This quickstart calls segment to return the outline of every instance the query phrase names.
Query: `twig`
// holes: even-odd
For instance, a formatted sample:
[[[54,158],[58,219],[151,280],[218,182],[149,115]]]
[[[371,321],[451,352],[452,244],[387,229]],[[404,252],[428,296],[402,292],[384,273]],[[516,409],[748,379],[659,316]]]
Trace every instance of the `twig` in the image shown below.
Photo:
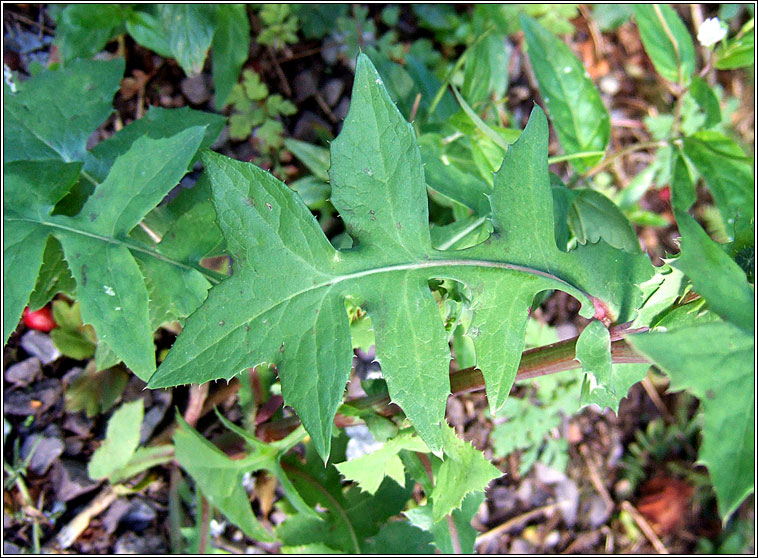
[[[652,545],[659,554],[669,554],[668,550],[647,521],[633,505],[627,501],[623,501],[621,505],[622,508],[630,514],[635,522]]]
[[[202,413],[203,405],[208,394],[210,382],[207,382],[202,384],[194,384],[190,386],[190,395],[188,405],[184,415],[184,418],[187,423],[194,428]]]
[[[292,97],[292,90],[286,77],[282,69],[277,60],[274,49],[270,46],[267,47],[271,59],[274,65],[274,68],[280,80],[282,87],[283,91],[287,97]]]
[[[641,382],[643,387],[653,403],[661,414],[664,420],[668,424],[673,424],[674,420],[670,413],[663,402],[657,390],[647,375]]]
[[[331,121],[334,125],[340,121],[337,117],[332,111],[328,104],[323,97],[319,91],[315,91],[313,95],[318,105]]]
[[[492,538],[534,518],[547,513],[569,502],[565,500],[533,509],[517,516],[486,532],[476,536],[475,547],[486,541]]]
[[[65,526],[61,530],[56,537],[56,541],[61,549],[66,549],[72,545],[79,536],[88,526],[92,519],[107,509],[112,503],[119,496],[121,492],[118,488],[108,485],[80,512]]]
[[[208,502],[204,495],[200,494],[201,506],[201,519],[200,532],[198,544],[198,554],[205,554],[207,550],[210,527],[210,510]]]
[[[586,445],[583,444],[578,447],[582,455],[589,471],[590,475],[590,479],[594,487],[602,498],[606,506],[606,513],[610,514],[615,505],[602,481]]]

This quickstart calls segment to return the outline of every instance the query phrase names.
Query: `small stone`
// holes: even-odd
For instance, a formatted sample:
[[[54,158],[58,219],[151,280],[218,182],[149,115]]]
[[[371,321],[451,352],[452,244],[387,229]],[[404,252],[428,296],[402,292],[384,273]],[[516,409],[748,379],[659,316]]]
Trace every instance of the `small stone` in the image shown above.
[[[94,420],[87,418],[83,412],[77,413],[67,413],[63,426],[64,429],[80,437],[85,437],[90,435],[94,426]]]
[[[207,102],[210,98],[211,93],[209,80],[206,74],[199,74],[199,75],[188,77],[182,80],[180,84],[180,89],[190,103],[197,105]]]
[[[24,552],[20,547],[12,543],[7,541],[3,541],[3,554],[8,555],[23,554]]]
[[[35,384],[33,390],[24,391],[12,390],[6,390],[4,394],[4,413],[8,415],[20,415],[24,416],[29,415],[42,414],[62,398],[62,391],[61,382],[57,379],[51,378],[42,381]]]
[[[140,555],[159,554],[164,554],[169,551],[168,547],[163,538],[151,533],[143,536],[131,532],[127,532],[118,539],[114,546],[114,554],[136,554]]]
[[[326,82],[322,89],[322,94],[326,102],[330,107],[334,107],[339,100],[344,90],[345,85],[343,80],[334,78]]]
[[[317,84],[312,71],[309,69],[301,72],[296,76],[294,81],[295,101],[298,103],[312,96],[317,90]]]
[[[513,489],[505,486],[497,485],[491,490],[489,496],[493,506],[497,509],[500,510],[508,511],[516,507],[518,499],[516,491]]]
[[[23,335],[20,343],[22,347],[29,355],[37,357],[43,364],[48,364],[54,361],[62,355],[55,346],[49,335],[39,331],[31,330]]]
[[[5,372],[5,377],[6,381],[17,386],[25,387],[38,379],[42,374],[40,358],[35,357],[31,357],[23,361],[8,367]]]
[[[586,522],[591,529],[595,529],[604,524],[608,519],[612,510],[608,507],[603,499],[600,495],[595,493],[591,495],[583,505],[584,510],[582,514],[582,518],[583,522]]]
[[[52,479],[53,485],[55,489],[57,498],[63,502],[67,502],[91,491],[95,489],[100,483],[91,480],[87,472],[86,466],[78,462],[69,460],[60,460],[55,463],[53,468]]]
[[[342,120],[347,116],[348,110],[350,105],[350,101],[347,97],[343,97],[341,101],[333,111],[335,117]]]
[[[121,523],[125,525],[129,530],[136,532],[141,532],[148,528],[156,519],[157,515],[156,511],[146,502],[140,499],[133,499],[130,504],[129,510],[121,519]]]
[[[556,546],[560,541],[561,537],[559,532],[554,530],[547,534],[544,539],[543,543],[544,549],[550,549]]]
[[[26,460],[31,454],[31,459],[29,465],[29,469],[35,474],[40,476],[44,475],[52,464],[64,451],[64,442],[58,437],[51,437],[35,434],[26,438],[21,449],[21,457]]]
[[[118,498],[109,506],[107,511],[102,518],[102,524],[108,534],[112,534],[117,529],[122,518],[130,510],[130,504],[127,498]]]
[[[509,553],[513,554],[530,555],[536,553],[536,547],[535,547],[526,541],[522,539],[515,539],[511,544],[510,548]]]

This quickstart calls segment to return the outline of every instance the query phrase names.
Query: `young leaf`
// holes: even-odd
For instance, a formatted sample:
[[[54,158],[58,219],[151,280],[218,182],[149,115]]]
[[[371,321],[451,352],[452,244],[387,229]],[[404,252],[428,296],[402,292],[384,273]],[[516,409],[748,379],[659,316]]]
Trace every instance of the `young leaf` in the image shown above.
[[[743,500],[754,490],[755,398],[754,358],[755,354],[753,335],[729,323],[718,322],[680,328],[664,333],[649,333],[627,337],[637,351],[650,358],[662,368],[671,379],[671,390],[687,389],[701,400],[705,416],[703,439],[698,455],[699,461],[707,466],[716,492],[720,513],[725,523]]]
[[[233,86],[237,83],[241,69],[248,57],[250,48],[250,31],[249,20],[246,6],[242,4],[220,4],[216,16],[216,27],[212,41],[212,72],[215,91],[215,108],[220,111],[226,105]]]
[[[435,486],[430,496],[433,503],[433,518],[435,522],[440,521],[454,510],[460,508],[465,496],[473,492],[484,492],[490,481],[503,475],[483,454],[469,443],[459,439],[451,427],[447,426],[443,429],[445,458],[440,467],[435,479]]]
[[[177,415],[178,428],[174,435],[175,456],[180,465],[190,474],[199,488],[212,505],[219,509],[227,518],[249,536],[257,540],[271,541],[275,538],[260,524],[252,510],[249,500],[242,482],[242,478],[245,472],[253,472],[262,468],[271,458],[265,454],[253,454],[244,459],[234,460],[228,457],[186,423],[181,416]]]
[[[644,48],[659,74],[669,81],[683,85],[688,85],[695,70],[695,50],[688,30],[674,10],[669,5],[661,4],[635,4],[634,9],[635,17],[640,33]]]
[[[706,118],[704,125],[705,128],[710,128],[720,123],[722,119],[719,101],[714,92],[704,80],[698,76],[694,76],[690,88],[690,93],[702,110],[705,112]]]
[[[755,35],[754,28],[754,18],[752,18],[744,24],[737,36],[722,43],[721,48],[717,49],[716,53],[715,68],[722,70],[734,69],[749,66],[754,64],[755,57],[754,50]]]
[[[537,107],[522,137],[510,149],[496,178],[492,199],[494,233],[487,242],[466,250],[436,251],[431,244],[423,168],[411,125],[402,119],[367,57],[359,56],[352,104],[340,136],[332,144],[331,169],[332,200],[354,241],[352,250],[334,250],[301,198],[269,174],[253,166],[210,153],[203,158],[212,180],[214,206],[235,263],[234,275],[209,293],[201,311],[194,314],[158,372],[149,380],[152,388],[231,377],[246,368],[264,362],[276,364],[285,402],[295,408],[324,460],[329,455],[332,421],[349,374],[352,356],[345,302],[347,295],[359,300],[373,322],[378,358],[392,399],[399,404],[432,451],[442,449],[442,425],[449,388],[449,340],[427,281],[446,277],[466,284],[475,294],[471,332],[493,410],[501,407],[510,389],[523,346],[523,332],[534,294],[547,289],[563,289],[582,301],[582,315],[592,317],[599,303],[612,319],[629,320],[640,294],[633,285],[651,276],[651,263],[643,254],[627,254],[601,242],[564,253],[555,244],[547,160],[547,120]]]
[[[91,478],[96,479],[106,478],[112,473],[127,465],[139,445],[140,431],[144,413],[144,407],[142,398],[132,402],[123,404],[113,415],[108,423],[105,441],[94,453],[88,465],[88,471]]]
[[[348,480],[355,481],[361,489],[374,495],[385,477],[390,477],[402,486],[405,482],[405,472],[401,461],[397,454],[402,450],[407,450],[423,452],[428,452],[426,445],[411,433],[403,433],[388,441],[379,449],[373,452],[343,463],[336,464],[336,468]]]
[[[528,47],[529,59],[538,82],[539,88],[561,144],[568,155],[589,151],[604,151],[607,146],[610,135],[610,119],[600,96],[582,64],[564,43],[528,16],[521,14],[519,18]],[[571,160],[572,165],[580,172],[586,171],[603,157],[599,155],[593,157]]]
[[[748,332],[754,331],[754,292],[747,280],[745,273],[724,251],[718,244],[712,241],[692,217],[685,213],[676,211],[675,216],[682,236],[680,257],[670,262],[672,266],[681,271],[692,281],[694,290],[707,301],[711,310],[723,318]]]
[[[638,364],[613,364],[610,357],[610,337],[608,329],[598,320],[590,323],[582,332],[576,344],[576,358],[581,364],[586,375],[582,387],[581,404],[597,404],[602,408],[608,407],[617,412],[620,401],[626,396],[630,387],[644,378],[650,366],[646,363]]]
[[[474,547],[478,531],[471,526],[471,522],[485,498],[484,492],[474,492],[465,497],[460,509],[454,509],[451,515],[456,531],[451,531],[449,523],[445,521],[434,522],[431,503],[404,512],[411,524],[432,534],[435,546],[444,554],[453,554],[457,552],[456,546],[460,546],[461,553],[468,554],[474,553]],[[455,538],[457,545],[453,542]]]
[[[119,86],[124,70],[124,59],[116,59],[108,62],[83,60],[77,60],[56,71],[46,71],[20,84],[17,93],[4,95],[4,146],[3,161],[59,159],[65,162],[83,161],[86,153],[87,138],[112,112],[112,99]]]

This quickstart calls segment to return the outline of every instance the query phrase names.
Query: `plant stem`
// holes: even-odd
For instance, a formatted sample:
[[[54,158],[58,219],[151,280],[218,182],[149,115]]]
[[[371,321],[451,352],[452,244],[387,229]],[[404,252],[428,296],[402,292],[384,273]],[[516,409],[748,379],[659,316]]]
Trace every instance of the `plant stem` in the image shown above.
[[[516,376],[515,381],[525,380],[572,369],[581,368],[581,364],[575,358],[576,337],[567,340],[523,352]],[[453,372],[450,376],[451,390],[453,394],[459,394],[485,389],[483,374],[477,368],[472,367]],[[301,423],[297,416],[292,416],[259,425],[255,435],[268,442],[281,439]],[[374,409],[382,415],[394,415],[401,410],[390,403],[389,393],[380,393],[345,402],[345,405],[359,410]],[[650,361],[636,352],[621,338],[624,333],[619,331],[615,336],[620,338],[611,344],[612,362],[617,363],[646,363]],[[354,417],[338,415],[335,419],[339,427],[351,423]]]
[[[616,160],[633,152],[664,147],[670,143],[666,141],[650,141],[646,142],[643,142],[632,145],[617,152],[602,161],[585,173],[585,179],[593,176]]]

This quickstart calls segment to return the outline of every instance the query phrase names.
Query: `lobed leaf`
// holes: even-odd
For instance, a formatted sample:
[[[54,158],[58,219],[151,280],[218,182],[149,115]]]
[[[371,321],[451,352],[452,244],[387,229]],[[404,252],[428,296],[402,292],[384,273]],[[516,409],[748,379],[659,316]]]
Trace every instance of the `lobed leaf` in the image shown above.
[[[353,240],[353,249],[334,249],[299,196],[269,174],[252,165],[209,154],[204,156],[219,222],[235,263],[233,276],[212,290],[202,307],[188,319],[183,332],[148,386],[160,387],[232,377],[244,369],[266,362],[277,366],[285,402],[294,407],[324,460],[328,457],[333,419],[349,374],[352,357],[345,297],[358,301],[372,320],[377,354],[392,400],[399,404],[432,451],[442,449],[445,406],[450,389],[448,336],[427,283],[431,279],[451,279],[467,285],[474,294],[472,324],[470,330],[493,410],[502,406],[514,379],[524,341],[523,332],[533,297],[541,291],[558,288],[582,301],[582,316],[593,317],[598,303],[612,319],[630,320],[640,295],[634,285],[647,279],[653,270],[644,254],[619,251],[602,242],[582,246],[569,253],[559,250],[555,242],[550,183],[547,167],[547,120],[537,107],[520,139],[511,146],[496,179],[491,199],[494,231],[486,242],[465,250],[434,250],[431,243],[423,166],[412,128],[400,115],[367,57],[359,56],[352,104],[340,136],[332,143],[331,168],[332,203],[338,209]]]

